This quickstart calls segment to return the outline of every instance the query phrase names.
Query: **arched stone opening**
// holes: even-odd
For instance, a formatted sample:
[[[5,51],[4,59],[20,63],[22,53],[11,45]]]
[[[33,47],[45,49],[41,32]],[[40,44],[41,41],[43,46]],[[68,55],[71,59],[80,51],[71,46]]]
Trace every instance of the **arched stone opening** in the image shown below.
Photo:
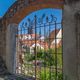
[[[21,1],[16,1],[9,9],[3,17],[3,20],[2,21],[6,23],[8,25],[10,23],[14,23],[18,24],[24,17],[30,13],[32,13],[32,12],[40,9],[51,8],[59,9],[63,9],[63,0],[45,0],[35,1],[31,1],[33,0],[29,1],[23,0],[24,1],[19,0]]]
[[[63,29],[64,32],[63,32],[63,47],[64,47],[63,52],[64,54],[63,55],[64,57],[63,57],[63,63],[64,63],[64,66],[63,66],[63,72],[64,72],[64,80],[79,80],[79,62],[80,60],[79,60],[79,44],[77,44],[77,40],[76,39],[76,37],[79,38],[78,34],[76,34],[76,25],[77,25],[77,23],[76,21],[78,18],[73,17],[75,16],[76,12],[80,10],[80,3],[79,0],[65,0],[65,4],[64,4],[64,15],[63,15],[64,20],[63,20],[63,26],[65,27]],[[4,19],[3,20],[2,23],[5,23],[5,24],[3,24],[4,27],[8,27],[6,26],[8,23],[10,21],[9,18],[7,18],[8,13],[3,17]],[[6,51],[3,51],[3,48],[4,48],[4,50],[5,50],[5,44],[7,43],[4,41],[4,43],[1,44],[4,44],[3,46],[3,48],[1,48],[2,53],[4,53],[4,57],[5,57],[5,53],[6,53]],[[4,39],[6,37],[6,32],[1,32],[2,35],[4,35]],[[11,21],[12,24],[14,21],[12,21],[13,19],[11,18],[10,19],[12,19]],[[5,31],[6,28],[4,28],[4,31]],[[23,17],[25,17],[24,15]],[[19,17],[17,19],[19,19]],[[21,20],[21,17],[20,17]],[[75,46],[78,46],[78,47]],[[5,60],[6,61],[7,59]],[[76,48],[78,48],[76,49]],[[23,6],[23,5],[22,6]],[[11,14],[11,13],[10,14]],[[16,14],[17,15],[17,14]],[[9,16],[8,16],[9,17]],[[78,16],[79,17],[79,16]],[[14,20],[15,20],[15,19]],[[7,20],[7,21],[6,20]],[[18,23],[18,22],[17,22]],[[5,24],[6,24],[6,25]],[[79,26],[79,25],[78,26]],[[79,28],[79,27],[78,27]],[[78,49],[78,50],[77,49]],[[78,52],[78,53],[77,53]]]
[[[3,17],[3,21],[2,19],[4,30],[5,28],[4,32],[5,30],[5,35],[3,35],[7,38],[6,39],[4,43],[7,45],[3,47],[5,48],[4,55],[7,55],[5,56],[4,57],[5,62],[6,60],[6,64],[7,66],[9,71],[12,72],[15,70],[12,70],[13,65],[14,61],[14,59],[12,62],[11,58],[12,59],[9,55],[12,53],[8,51],[10,51],[9,47],[10,48],[12,47],[10,46],[14,43],[11,42],[11,44],[9,40],[12,40],[9,38],[12,38],[8,36],[10,35],[8,31],[8,30],[11,26],[12,25],[14,24],[14,27],[16,27],[15,24],[17,24],[27,15],[32,12],[40,9],[51,8],[63,9],[63,1],[62,0],[60,1],[56,1],[50,0],[52,1],[46,0],[48,1],[44,0],[45,1],[40,0],[42,1],[37,2],[39,1],[33,1],[30,3],[29,4],[27,2],[26,5],[28,4],[29,5],[27,6],[24,5],[25,3],[25,1],[23,1],[19,4],[21,5],[18,5],[16,4],[20,2],[15,3]]]
[[[17,3],[19,3],[19,1],[16,1],[18,2],[14,4],[4,16],[2,21],[4,32],[4,36],[5,38],[4,43],[4,47],[5,51],[2,51],[4,55],[4,57],[3,57],[5,61],[9,72],[14,73],[15,73],[15,66],[14,68],[15,62],[14,64],[15,60],[15,57],[14,59],[15,55],[14,56],[15,53],[15,43],[13,42],[17,39],[14,38],[16,34],[15,35],[16,31],[17,28],[15,27],[19,26],[15,24],[17,24],[27,15],[32,12],[40,9],[50,8],[63,9],[63,1],[61,0],[56,1],[50,0],[52,1],[48,0],[42,0],[38,2],[39,1],[31,1],[30,5],[29,3],[28,6],[27,6],[26,7],[24,2],[27,0],[24,0],[22,1],[21,2],[17,7]],[[25,4],[27,5],[27,3]]]

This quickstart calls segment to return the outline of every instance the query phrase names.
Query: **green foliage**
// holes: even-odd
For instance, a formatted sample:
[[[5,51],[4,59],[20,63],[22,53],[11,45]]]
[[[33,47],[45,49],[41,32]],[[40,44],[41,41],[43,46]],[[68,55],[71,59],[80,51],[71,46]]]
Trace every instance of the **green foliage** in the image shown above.
[[[41,71],[40,80],[55,80],[57,78],[57,80],[62,80],[62,73],[58,72],[57,75],[58,76],[56,76],[55,72],[51,72],[51,74],[49,69],[46,69],[46,73],[44,70]]]
[[[58,77],[57,75],[58,80],[63,80],[63,74],[60,72],[58,72]]]
[[[37,69],[37,71],[38,71],[36,75],[37,75],[40,80],[45,80],[46,77],[46,80],[56,80],[54,79],[56,78],[55,71],[51,71],[50,73],[50,68],[48,67],[53,67],[53,69],[56,65],[55,62],[57,62],[57,67],[61,69],[62,67],[62,53],[61,55],[62,51],[62,48],[60,47],[61,48],[57,48],[57,54],[55,52],[55,49],[50,49],[46,50],[40,49],[42,50],[38,49],[37,48],[37,53],[35,57],[35,53],[33,54],[28,53],[30,52],[26,52],[24,57],[25,57],[24,61],[29,63],[30,62],[35,61],[33,60],[37,60],[41,62],[40,64],[42,65],[36,67],[41,67],[40,73]],[[61,72],[57,72],[57,80],[62,80],[62,73]],[[29,67],[34,65],[32,64],[25,64],[26,68],[28,65]],[[46,71],[44,71],[44,68],[46,68]],[[57,59],[56,60],[56,55],[57,55]],[[31,70],[33,71],[32,67]],[[30,76],[30,73],[29,74]],[[50,79],[50,78],[51,78],[52,79]]]
[[[35,52],[34,54],[26,53],[25,55],[25,59],[26,61],[30,61],[30,62],[34,60],[36,60],[41,61],[43,65],[47,66],[51,66],[55,65],[55,60],[57,60],[58,67],[59,66],[63,65],[62,64],[62,56],[61,52],[62,54],[62,50],[63,49],[59,48],[57,50],[57,59],[55,58],[56,52],[55,54],[55,49],[42,50],[38,49],[37,51],[37,55],[35,57]]]
[[[57,53],[62,53],[62,47],[58,47],[60,48],[57,48]]]

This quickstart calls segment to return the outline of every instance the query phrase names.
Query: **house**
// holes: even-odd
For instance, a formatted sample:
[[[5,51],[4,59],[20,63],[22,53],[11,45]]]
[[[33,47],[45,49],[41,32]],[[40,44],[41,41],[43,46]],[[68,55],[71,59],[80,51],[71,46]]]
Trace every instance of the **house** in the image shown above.
[[[62,44],[62,29],[57,29],[55,32],[55,30],[51,32],[50,37],[50,39],[51,47],[57,47],[57,48],[61,46]],[[56,32],[56,36],[55,34]]]
[[[18,34],[17,37],[21,40],[30,40],[35,39],[36,36],[37,40],[40,36],[39,34]]]
[[[48,47],[48,46],[47,42],[44,41],[45,37],[37,34],[20,34],[22,35],[18,35],[19,42],[18,40],[19,44],[18,42],[19,46],[22,46],[20,50],[22,49],[22,53],[23,52],[29,51],[30,53],[34,53],[34,50],[35,46],[40,49],[47,49]],[[36,41],[35,39],[36,36]]]
[[[34,49],[36,48],[41,49],[45,49],[46,50],[50,48],[54,48],[57,47],[57,48],[61,46],[62,42],[61,44],[62,40],[62,29],[56,29],[56,31],[54,30],[51,32],[47,39],[47,41],[45,37],[38,34],[20,34],[18,35],[19,41],[19,46],[22,46],[20,47],[21,53],[28,52],[31,54],[36,52],[35,51]],[[35,39],[36,36],[36,41]],[[36,46],[36,47],[35,48],[35,46]]]
[[[19,61],[18,59],[19,63],[17,64],[19,65],[23,64],[24,60],[24,53],[35,54],[35,47],[36,49],[36,50],[41,49],[49,50],[47,49],[51,48],[55,48],[55,44],[58,49],[62,44],[61,45],[62,37],[62,29],[58,29],[55,31],[54,29],[47,38],[47,40],[45,37],[38,34],[21,34],[17,35],[18,39],[18,51],[19,49],[18,54],[19,52],[18,57]],[[56,36],[55,34],[56,32]],[[36,40],[35,38],[36,36]],[[19,68],[21,68],[20,66]],[[35,61],[34,62],[35,64]]]

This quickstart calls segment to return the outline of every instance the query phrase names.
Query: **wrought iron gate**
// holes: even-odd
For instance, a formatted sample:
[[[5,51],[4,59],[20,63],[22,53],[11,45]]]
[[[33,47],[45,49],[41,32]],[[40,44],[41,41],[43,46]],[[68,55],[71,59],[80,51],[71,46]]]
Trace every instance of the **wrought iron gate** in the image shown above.
[[[34,15],[34,19],[28,19],[24,24],[23,22],[21,26],[19,26],[18,30],[17,39],[16,44],[17,42],[17,61],[16,65],[17,63],[16,73],[28,76],[34,77],[35,79],[36,80],[62,80],[62,29],[61,22],[57,22],[57,16],[56,18],[53,14],[49,15],[44,14],[40,17],[36,15]]]

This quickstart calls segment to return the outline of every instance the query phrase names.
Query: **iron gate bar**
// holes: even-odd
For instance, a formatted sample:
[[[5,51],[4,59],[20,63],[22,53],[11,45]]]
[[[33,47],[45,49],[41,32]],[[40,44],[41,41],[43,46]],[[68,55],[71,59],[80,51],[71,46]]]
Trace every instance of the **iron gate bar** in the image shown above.
[[[35,20],[35,79],[37,79],[36,73],[37,75],[37,69],[36,71],[37,67],[37,61],[36,63],[37,57],[36,46],[36,39],[37,41],[36,36],[36,31],[37,33],[36,26],[37,20],[37,16],[36,15],[34,16]]]
[[[44,66],[44,73],[46,73],[46,63]],[[43,25],[44,29],[44,37],[45,35],[45,24]],[[46,59],[46,55],[44,58],[44,63]],[[46,80],[46,74],[43,76],[45,76],[45,80]],[[45,15],[45,13],[43,16],[44,19]],[[45,44],[44,46],[44,51],[45,49]],[[45,51],[44,54],[45,56]],[[43,22],[43,21],[42,20],[42,22]]]
[[[51,80],[51,63],[50,63],[50,80]],[[49,23],[49,34],[50,34],[50,24],[47,19],[47,21]],[[49,36],[49,49],[50,49],[50,36]],[[50,54],[50,52],[49,53]],[[48,18],[47,18],[48,19]]]
[[[61,21],[62,29],[62,80],[63,80],[63,74],[64,76],[63,69],[63,17]],[[62,14],[63,16],[63,12],[62,10]]]
[[[50,25],[53,25],[51,26],[55,25],[55,23],[51,23]],[[56,22],[56,25],[61,24],[63,23],[58,23]],[[42,27],[39,23],[38,25],[40,25],[41,29],[43,27],[43,25]],[[48,25],[47,25],[44,23],[45,26],[50,26]],[[28,30],[28,28],[26,29],[25,27],[25,30]],[[35,29],[33,26],[32,29]],[[23,30],[19,30],[17,31],[21,31]],[[40,27],[35,27],[38,28]],[[60,37],[60,39],[61,39],[61,38]]]
[[[57,49],[56,46],[57,48],[56,43],[57,43],[56,40],[56,32],[57,34],[56,29],[57,29],[56,26],[56,21],[54,21],[55,23],[55,66],[56,64],[55,69],[56,69],[55,72],[56,76],[55,80],[57,80]]]

